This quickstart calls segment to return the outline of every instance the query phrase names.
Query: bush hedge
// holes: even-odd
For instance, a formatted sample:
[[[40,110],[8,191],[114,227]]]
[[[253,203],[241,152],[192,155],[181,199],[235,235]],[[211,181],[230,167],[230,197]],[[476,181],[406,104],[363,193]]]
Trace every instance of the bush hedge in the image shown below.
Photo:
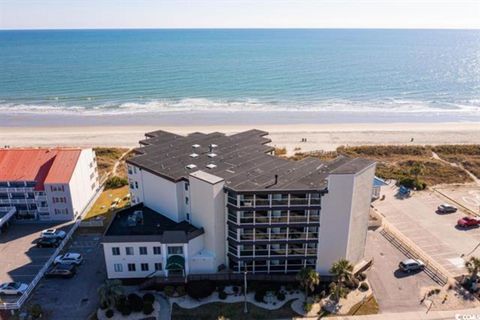
[[[168,297],[172,297],[173,296],[175,292],[175,288],[172,286],[166,286],[164,289],[165,296],[166,294]]]
[[[128,184],[128,180],[127,179],[116,176],[114,176],[107,179],[105,186],[106,189],[114,189],[122,187]]]
[[[286,298],[285,294],[282,292],[278,292],[276,296],[279,301],[284,301]]]
[[[369,288],[368,284],[366,282],[362,282],[360,285],[359,289],[362,291],[367,291]]]
[[[358,272],[357,279],[360,281],[365,281],[367,277],[365,273],[364,272],[360,272],[359,274]]]
[[[265,302],[264,299],[266,292],[262,290],[258,290],[257,292],[256,290],[254,297],[255,301],[260,302]]]
[[[143,311],[143,314],[147,315],[151,314],[154,310],[154,308],[152,304],[147,302],[145,303],[144,303],[142,311]]]
[[[143,306],[144,304],[142,298],[138,295],[134,293],[128,295],[128,301],[131,307],[134,312],[140,312],[143,310]]]
[[[189,296],[196,299],[200,299],[205,298],[209,296],[215,291],[216,287],[214,282],[209,280],[204,280],[206,281],[201,280],[203,281],[192,281],[187,283],[186,287],[186,291]]]
[[[142,299],[144,303],[149,302],[147,303],[153,304],[153,303],[155,300],[155,296],[151,293],[147,293],[143,295]]]
[[[111,309],[109,309],[105,311],[105,316],[108,318],[112,318],[114,314],[114,311]]]
[[[183,286],[179,286],[176,288],[176,292],[178,296],[184,296],[186,293],[185,287]]]
[[[225,291],[221,291],[218,293],[219,299],[224,300],[227,298],[227,295]]]

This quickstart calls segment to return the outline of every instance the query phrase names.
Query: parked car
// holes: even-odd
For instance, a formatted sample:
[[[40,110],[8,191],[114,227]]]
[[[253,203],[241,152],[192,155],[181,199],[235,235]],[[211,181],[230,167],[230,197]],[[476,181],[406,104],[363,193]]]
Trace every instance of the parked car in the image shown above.
[[[57,264],[59,265],[54,265],[52,266],[46,271],[45,276],[48,278],[55,278],[53,277],[62,278],[69,278],[73,277],[76,273],[76,266],[73,264]]]
[[[0,285],[0,294],[9,295],[21,295],[27,290],[28,286],[27,284],[18,282],[12,282],[8,283],[4,283]]]
[[[478,227],[480,224],[480,220],[468,217],[463,217],[457,221],[457,227],[463,228]]]
[[[41,238],[37,241],[36,246],[39,248],[47,247],[51,248],[55,248],[59,246],[60,242],[63,241],[59,238],[53,237],[48,238]]]
[[[64,239],[66,235],[65,231],[53,229],[48,229],[41,232],[41,237],[44,238],[57,238]]]
[[[399,267],[402,271],[409,272],[413,271],[422,270],[424,269],[425,265],[421,260],[415,259],[406,259],[399,263]]]
[[[448,204],[444,203],[446,204],[440,204],[442,205],[438,206],[437,211],[440,213],[453,213],[457,211],[457,208],[455,206]]]
[[[83,259],[82,255],[78,253],[65,253],[65,254],[57,256],[54,261],[54,264],[70,264],[79,265],[82,263]]]

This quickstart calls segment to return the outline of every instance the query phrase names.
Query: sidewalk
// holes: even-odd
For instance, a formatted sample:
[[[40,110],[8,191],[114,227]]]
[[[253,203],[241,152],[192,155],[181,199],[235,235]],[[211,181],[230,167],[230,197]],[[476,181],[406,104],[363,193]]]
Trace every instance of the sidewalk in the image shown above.
[[[384,319],[395,320],[406,320],[404,319],[413,320],[452,320],[459,319],[463,320],[470,319],[480,319],[480,308],[474,308],[472,309],[468,309],[445,311],[432,311],[428,313],[424,311],[413,312],[399,313],[386,313],[374,315],[354,316],[346,316],[332,317],[332,319],[341,320],[380,320]]]

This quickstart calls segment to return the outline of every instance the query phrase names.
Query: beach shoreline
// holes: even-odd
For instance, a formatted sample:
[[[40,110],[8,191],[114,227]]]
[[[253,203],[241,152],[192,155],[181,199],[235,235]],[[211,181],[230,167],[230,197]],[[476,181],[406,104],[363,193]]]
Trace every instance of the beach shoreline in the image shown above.
[[[222,132],[230,134],[254,128],[267,131],[272,141],[271,145],[278,147],[285,147],[289,154],[299,151],[308,152],[318,150],[331,151],[342,145],[355,146],[355,145],[394,144],[427,145],[450,144],[472,144],[480,142],[480,122],[444,122],[442,123],[346,123],[324,124],[265,124],[213,125],[118,125],[104,125],[90,126],[86,125],[70,126],[20,126],[0,127],[0,146],[21,147],[53,147],[57,146],[80,147],[96,147],[101,146],[124,147],[136,147],[147,131],[163,130],[185,135],[192,132]],[[306,142],[301,141],[306,138]]]

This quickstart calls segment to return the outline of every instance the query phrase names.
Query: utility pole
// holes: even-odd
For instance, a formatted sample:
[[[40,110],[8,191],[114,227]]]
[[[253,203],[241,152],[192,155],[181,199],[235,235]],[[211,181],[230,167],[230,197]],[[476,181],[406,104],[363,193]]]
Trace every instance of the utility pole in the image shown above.
[[[247,300],[247,266],[245,262],[244,267],[245,265],[244,276],[244,313],[246,314],[248,313]]]

